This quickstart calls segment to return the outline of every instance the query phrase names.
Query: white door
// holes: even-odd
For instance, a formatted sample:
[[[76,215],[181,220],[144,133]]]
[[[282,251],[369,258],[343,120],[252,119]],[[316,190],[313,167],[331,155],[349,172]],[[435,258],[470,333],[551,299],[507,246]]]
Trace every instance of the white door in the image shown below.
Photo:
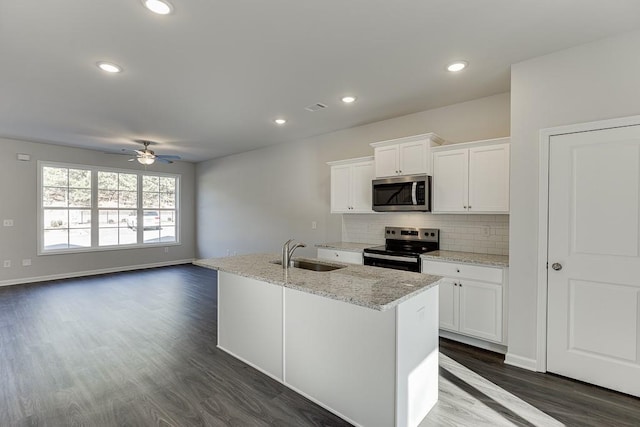
[[[350,196],[349,192],[350,188],[350,177],[351,165],[340,165],[331,167],[331,213],[344,213],[349,212],[350,200]]]
[[[427,145],[423,140],[411,143],[404,143],[399,145],[399,172],[401,175],[424,174],[428,172],[427,167],[427,152],[426,154]]]
[[[376,177],[384,177],[395,176],[399,174],[398,161],[398,145],[391,145],[393,146],[378,147],[374,149],[375,157],[375,173]]]
[[[457,149],[433,153],[433,212],[466,212],[468,204],[468,149]]]
[[[367,213],[372,213],[372,181],[374,177],[374,169],[373,162],[362,162],[364,163],[353,164],[351,171],[351,202],[352,212]]]
[[[550,140],[549,186],[548,287],[548,318],[547,367],[549,371],[634,395],[640,396],[640,191],[640,126],[626,127],[554,136]]]
[[[469,150],[469,203],[468,208],[470,212],[509,212],[509,143],[471,148]]]

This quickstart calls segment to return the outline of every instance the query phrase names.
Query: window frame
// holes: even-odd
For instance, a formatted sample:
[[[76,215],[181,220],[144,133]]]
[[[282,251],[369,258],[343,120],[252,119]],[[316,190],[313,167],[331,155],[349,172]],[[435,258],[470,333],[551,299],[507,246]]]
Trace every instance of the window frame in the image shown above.
[[[37,243],[38,247],[37,254],[39,256],[123,250],[165,247],[182,245],[181,238],[182,218],[181,209],[182,175],[178,174],[141,170],[126,169],[109,167],[39,160],[37,164],[37,194],[38,200],[37,205],[38,209],[37,218]],[[176,182],[175,207],[175,242],[167,242],[144,243],[144,227],[137,227],[137,240],[141,243],[99,246],[99,210],[117,210],[118,208],[98,208],[98,172],[105,172],[131,174],[135,174],[137,178],[137,207],[128,210],[136,210],[138,217],[138,223],[144,223],[144,210],[152,210],[143,206],[143,190],[142,186],[143,176],[153,176],[174,178]],[[46,167],[73,169],[79,169],[91,171],[91,207],[83,210],[91,210],[91,222],[90,226],[91,238],[91,247],[56,249],[45,250],[44,245],[44,212],[45,208],[43,202],[43,169]],[[75,209],[67,207],[66,209]]]

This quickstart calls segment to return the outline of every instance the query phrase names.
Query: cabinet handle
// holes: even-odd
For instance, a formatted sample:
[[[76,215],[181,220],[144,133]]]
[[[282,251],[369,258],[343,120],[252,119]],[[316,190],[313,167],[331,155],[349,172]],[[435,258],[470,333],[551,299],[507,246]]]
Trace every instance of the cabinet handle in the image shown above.
[[[467,209],[467,206],[463,206],[464,209]]]
[[[460,273],[460,269],[458,267],[456,270],[457,273]]]
[[[399,172],[400,173],[402,173],[401,169]]]
[[[459,283],[459,287],[462,287],[462,283]]]
[[[472,208],[469,204],[468,209],[470,210]]]
[[[334,254],[336,255],[334,256],[339,257],[339,254],[337,253]]]

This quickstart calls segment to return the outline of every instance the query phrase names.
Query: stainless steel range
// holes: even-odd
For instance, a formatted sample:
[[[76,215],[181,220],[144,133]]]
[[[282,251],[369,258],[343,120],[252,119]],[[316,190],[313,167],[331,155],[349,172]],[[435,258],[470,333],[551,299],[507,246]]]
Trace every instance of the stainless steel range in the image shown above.
[[[421,272],[421,263],[420,256],[421,254],[439,249],[439,229],[412,228],[392,227],[385,227],[385,245],[364,249],[363,253],[364,257],[364,265],[382,267],[410,271]]]

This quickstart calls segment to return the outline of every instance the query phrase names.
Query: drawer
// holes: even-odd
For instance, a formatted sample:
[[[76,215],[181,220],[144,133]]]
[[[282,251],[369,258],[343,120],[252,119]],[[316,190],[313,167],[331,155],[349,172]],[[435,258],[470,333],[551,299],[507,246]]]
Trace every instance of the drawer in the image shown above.
[[[361,252],[342,251],[338,250],[323,248],[318,248],[318,252],[317,256],[319,259],[330,260],[347,263],[359,264],[362,265],[363,263],[363,256]]]
[[[465,278],[502,284],[503,279],[503,271],[501,268],[487,267],[467,264],[446,262],[426,260],[422,259],[422,271],[423,273],[455,278]]]

